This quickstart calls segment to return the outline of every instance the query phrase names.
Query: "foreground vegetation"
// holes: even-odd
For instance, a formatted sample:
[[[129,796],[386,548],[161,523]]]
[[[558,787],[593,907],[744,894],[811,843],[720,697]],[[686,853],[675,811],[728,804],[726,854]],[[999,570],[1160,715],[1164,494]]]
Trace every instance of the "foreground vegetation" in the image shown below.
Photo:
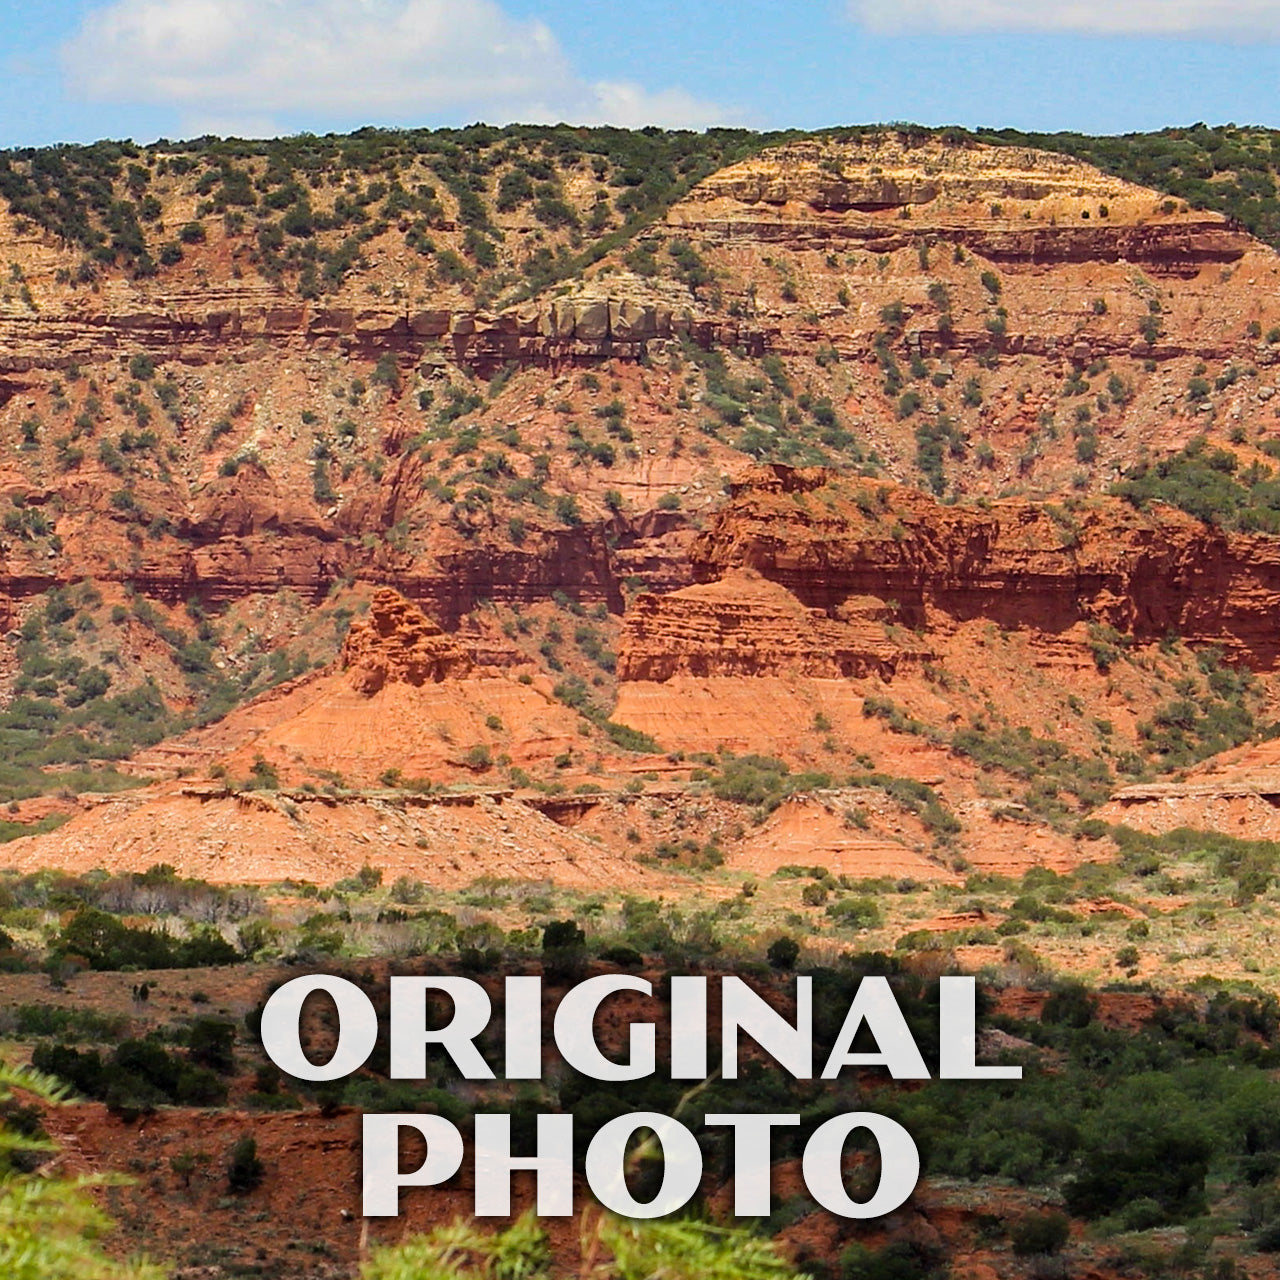
[[[552,1109],[574,1114],[580,1143],[616,1114],[641,1108],[676,1114],[699,1135],[709,1169],[724,1169],[723,1131],[702,1126],[704,1113],[758,1109],[798,1111],[802,1125],[775,1135],[775,1159],[796,1155],[816,1125],[875,1090],[876,1104],[914,1134],[931,1184],[1023,1188],[1046,1208],[986,1220],[987,1247],[1028,1258],[1062,1250],[1123,1251],[1144,1274],[1216,1266],[1223,1257],[1280,1247],[1280,1128],[1267,1118],[1280,1113],[1280,972],[1265,970],[1263,938],[1277,894],[1280,845],[1187,830],[1159,837],[1095,825],[1082,835],[1118,845],[1119,860],[1061,875],[1038,867],[1017,880],[975,875],[958,887],[847,880],[819,867],[789,866],[767,881],[730,882],[723,871],[700,872],[728,890],[713,904],[555,890],[551,885],[490,881],[447,895],[405,878],[387,886],[372,868],[329,891],[292,883],[255,891],[212,888],[160,868],[136,876],[8,876],[2,884],[3,963],[27,995],[0,1010],[0,1036],[82,1097],[101,1099],[124,1123],[168,1107],[234,1108],[246,1117],[237,1140],[224,1148],[197,1142],[171,1156],[184,1197],[209,1195],[211,1211],[246,1210],[271,1191],[279,1169],[253,1141],[255,1114],[344,1108],[435,1111],[465,1128],[477,1110],[510,1111],[517,1135],[532,1136],[533,1116]],[[462,973],[490,981],[509,971],[542,971],[553,991],[600,970],[642,972],[662,994],[668,973],[735,972],[784,995],[797,971],[814,980],[817,1054],[827,1051],[861,976],[886,975],[928,1061],[937,1058],[937,975],[981,955],[986,995],[1027,991],[999,1014],[987,1003],[982,1022],[1006,1036],[989,1052],[1024,1065],[1022,1082],[932,1082],[904,1092],[870,1076],[840,1084],[800,1083],[762,1063],[738,1081],[711,1081],[687,1098],[685,1086],[650,1079],[622,1096],[562,1066],[540,1083],[476,1097],[442,1068],[423,1083],[388,1079],[385,1042],[356,1077],[320,1086],[285,1077],[261,1056],[255,1020],[270,986],[306,968],[339,972],[385,1004],[389,973]],[[846,1229],[834,1254],[806,1254],[802,1225],[820,1211],[802,1195],[787,1195],[755,1231],[790,1241],[797,1268],[834,1280],[931,1275],[946,1268],[943,1252],[897,1236],[874,1248]],[[487,1273],[494,1264],[464,1230],[370,1260],[370,1276],[399,1278],[446,1248],[449,1264]],[[113,1199],[131,1240],[150,1230],[145,1200]],[[5,1123],[37,1141],[22,1165],[43,1162],[36,1115],[7,1108]],[[1088,1224],[1084,1243],[1071,1244],[1054,1214]],[[755,1248],[748,1238],[710,1233],[706,1248]],[[482,1248],[545,1249],[523,1234]],[[641,1158],[637,1186],[651,1186],[661,1169]],[[937,912],[970,920],[929,929],[920,925]],[[330,1033],[320,1013],[308,1029],[318,1045]],[[1157,1233],[1177,1226],[1176,1245]]]
[[[41,1123],[39,1107],[17,1101],[14,1090],[54,1106],[66,1096],[56,1082],[33,1071],[0,1067],[0,1263],[8,1280],[161,1280],[169,1269],[142,1261],[113,1261],[99,1242],[112,1225],[88,1195],[95,1181],[74,1182],[34,1176],[41,1158],[53,1150]],[[583,1234],[582,1250],[596,1274],[624,1280],[646,1280],[659,1274],[675,1278],[716,1276],[721,1280],[781,1280],[797,1274],[769,1243],[744,1230],[691,1221],[631,1223],[595,1212]],[[359,1273],[366,1280],[498,1280],[504,1277],[543,1277],[551,1274],[553,1258],[548,1236],[528,1214],[506,1230],[489,1233],[460,1221],[393,1247],[376,1248]],[[251,1140],[240,1145],[227,1166],[231,1189],[247,1193],[258,1187],[263,1173]]]
[[[36,1177],[34,1171],[51,1150],[38,1107],[20,1100],[15,1091],[51,1105],[66,1096],[58,1082],[29,1070],[16,1070],[0,1062],[0,1267],[8,1280],[49,1280],[50,1276],[74,1280],[162,1280],[161,1268],[113,1261],[96,1242],[110,1224],[88,1195],[90,1184]]]

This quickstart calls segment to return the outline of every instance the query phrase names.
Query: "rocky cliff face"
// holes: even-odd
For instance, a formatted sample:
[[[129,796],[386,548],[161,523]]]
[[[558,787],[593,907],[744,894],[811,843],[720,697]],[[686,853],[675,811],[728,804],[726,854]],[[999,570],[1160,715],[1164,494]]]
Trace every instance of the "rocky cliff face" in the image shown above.
[[[1126,261],[1158,274],[1192,277],[1205,265],[1237,263],[1251,248],[1253,240],[1218,214],[1186,210],[1071,158],[1041,151],[942,144],[934,139],[915,146],[894,137],[852,144],[829,139],[798,141],[727,168],[709,178],[669,215],[669,223],[728,244],[768,243],[795,247],[891,253],[933,235],[1004,266],[1046,267],[1066,263]]]
[[[390,680],[416,685],[466,676],[474,666],[467,654],[419,609],[394,591],[382,588],[373,595],[367,617],[352,625],[343,646],[341,664],[352,686],[365,695],[373,695]]]
[[[0,296],[0,696],[77,732],[86,687],[159,698],[168,712],[199,719],[256,696],[242,719],[150,750],[139,771],[221,767],[244,779],[260,751],[290,786],[375,785],[386,775],[505,785],[507,772],[551,793],[653,774],[685,781],[690,753],[766,751],[836,779],[858,764],[933,785],[956,769],[948,746],[960,725],[1015,726],[1056,740],[1112,777],[1119,755],[1148,752],[1143,727],[1178,682],[1203,681],[1189,648],[1153,657],[1142,646],[1174,633],[1268,674],[1279,661],[1280,553],[1270,538],[1227,534],[1166,509],[1142,513],[1103,495],[1136,459],[1175,451],[1202,432],[1236,452],[1239,474],[1272,466],[1280,443],[1274,363],[1280,353],[1280,261],[1230,224],[1056,155],[886,136],[791,143],[707,177],[638,234],[529,301],[504,303],[492,280],[427,274],[403,227],[375,224],[333,289],[304,287],[294,266],[258,271],[244,232],[194,210],[192,179],[164,175],[161,223],[205,219],[179,263],[154,275],[85,275],[62,245],[0,212],[23,282]],[[513,214],[493,239],[500,275],[545,248],[566,262],[572,237]],[[953,799],[990,849],[1016,847],[969,774]],[[1100,674],[1090,629],[1113,628],[1143,659]],[[450,217],[434,255],[465,250],[464,225]],[[317,254],[341,248],[329,227],[316,233]],[[591,212],[591,191],[573,187],[580,220]],[[890,838],[926,840],[918,822]]]
[[[411,293],[412,264],[393,243],[370,253],[363,270],[373,290],[345,288],[330,296],[304,298],[278,280],[244,275],[234,238],[188,251],[189,265],[155,280],[94,282],[90,290],[65,283],[75,262],[8,218],[0,216],[0,237],[11,241],[26,281],[30,305],[0,305],[0,403],[27,388],[32,372],[109,362],[140,352],[194,366],[253,360],[265,345],[356,360],[445,361],[489,376],[510,363],[544,368],[611,358],[639,359],[652,344],[688,336],[704,346],[737,347],[755,356],[785,341],[789,325],[752,306],[723,312],[673,281],[630,273],[617,255],[561,295],[513,305],[476,305],[451,287]],[[1122,264],[1152,276],[1193,280],[1202,270],[1258,261],[1258,244],[1219,214],[1191,210],[1057,153],[929,141],[914,145],[890,133],[870,140],[801,140],[723,169],[701,183],[668,213],[655,235],[686,237],[711,249],[752,250],[890,255],[928,243],[961,248],[1002,269],[1043,271],[1076,264]],[[1047,350],[1015,328],[1016,350]],[[190,207],[178,199],[174,217]]]
[[[871,596],[847,597],[831,615],[821,608],[804,606],[789,590],[751,571],[730,570],[723,578],[663,595],[648,594],[638,597],[626,615],[618,668],[621,681],[665,681],[677,675],[695,677],[776,675],[825,678],[891,677],[904,657],[919,660],[928,656],[927,647],[896,642],[886,636],[884,624],[892,621],[896,611],[882,600]]]
[[[417,311],[313,304],[257,286],[213,297],[203,294],[126,300],[124,311],[87,310],[76,298],[59,298],[62,308],[16,315],[0,313],[0,385],[0,407],[24,386],[21,375],[109,361],[144,350],[158,360],[175,360],[195,366],[250,359],[266,344],[372,362],[388,355],[409,363],[427,358],[449,362],[487,377],[510,363],[544,368],[591,363],[610,358],[638,360],[650,343],[689,337],[705,346],[737,346],[759,355],[764,349],[764,336],[752,325],[698,313],[687,297],[668,299],[636,280],[625,294],[589,289],[544,303],[497,311],[465,307]]]
[[[386,484],[363,494],[345,510],[317,511],[315,505],[256,465],[243,466],[233,478],[216,478],[189,500],[173,485],[136,484],[136,504],[125,511],[111,505],[112,494],[125,492],[117,478],[102,472],[80,488],[83,504],[73,517],[61,517],[57,551],[28,539],[0,540],[0,628],[10,629],[25,603],[60,585],[83,580],[125,585],[153,600],[174,606],[196,597],[222,608],[256,594],[288,590],[317,605],[337,580],[351,578],[390,584],[423,604],[446,625],[453,627],[482,600],[531,605],[568,586],[584,601],[621,609],[620,574],[600,523],[533,529],[520,546],[483,544],[447,527],[433,527],[415,549],[390,544],[384,534],[421,502],[421,475],[410,459],[408,496],[393,473]],[[65,509],[76,497],[22,486],[23,510]],[[150,523],[157,532],[144,541],[139,532]],[[642,527],[631,535],[648,542]]]
[[[731,500],[691,552],[696,575],[712,581],[745,569],[787,588],[802,605],[834,623],[851,602],[867,597],[893,602],[893,618],[911,627],[944,628],[979,618],[1004,628],[1054,634],[1088,622],[1105,624],[1145,642],[1174,634],[1202,644],[1217,644],[1256,669],[1272,669],[1280,657],[1280,548],[1271,537],[1224,534],[1166,507],[1142,514],[1112,499],[1059,506],[997,500],[983,509],[944,507],[915,491],[868,484],[823,471],[771,468],[734,486]],[[675,601],[640,613],[639,618],[676,613]],[[682,608],[697,611],[695,595],[686,591]]]

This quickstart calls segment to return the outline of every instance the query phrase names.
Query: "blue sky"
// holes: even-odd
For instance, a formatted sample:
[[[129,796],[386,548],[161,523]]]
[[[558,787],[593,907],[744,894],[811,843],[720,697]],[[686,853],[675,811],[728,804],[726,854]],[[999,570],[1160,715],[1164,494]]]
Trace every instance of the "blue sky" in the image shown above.
[[[899,120],[1111,133],[1204,121],[1280,125],[1280,2],[1263,0],[740,0],[730,6],[698,0],[634,0],[618,5],[565,0],[49,0],[34,5],[0,2],[0,147],[129,136],[141,141],[211,132],[256,135],[355,128],[363,124],[432,125],[521,119],[675,125],[740,124],[764,128]]]

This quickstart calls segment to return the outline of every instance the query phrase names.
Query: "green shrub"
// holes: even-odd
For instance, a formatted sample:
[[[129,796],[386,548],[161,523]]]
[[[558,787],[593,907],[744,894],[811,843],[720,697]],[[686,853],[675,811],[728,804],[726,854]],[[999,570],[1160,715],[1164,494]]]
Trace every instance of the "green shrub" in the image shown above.
[[[660,745],[652,736],[611,720],[603,720],[599,723],[613,744],[625,750],[637,753],[658,754],[662,749]]]
[[[1112,487],[1113,493],[1144,509],[1151,501],[1165,501],[1212,525],[1249,531],[1280,532],[1280,484],[1271,468],[1257,464],[1242,470],[1235,455],[1228,450],[1210,447],[1203,435],[1192,441],[1178,454],[1154,463],[1141,462],[1124,474],[1124,479]]]
[[[838,1258],[838,1280],[928,1280],[935,1275],[945,1274],[938,1266],[939,1261],[924,1246],[896,1240],[875,1251],[857,1242],[847,1246]]]
[[[210,928],[199,929],[183,940],[156,931],[128,926],[110,914],[93,908],[82,908],[72,917],[55,938],[51,949],[54,956],[77,956],[95,970],[192,968],[235,963],[240,958],[235,949]]]
[[[879,927],[883,922],[883,913],[878,903],[870,897],[852,897],[838,900],[830,904],[826,910],[827,915],[837,927],[858,930],[862,930]]]
[[[1067,1215],[1055,1210],[1047,1210],[1042,1212],[1027,1213],[1015,1220],[1009,1227],[1009,1236],[1014,1252],[1020,1256],[1059,1254],[1068,1241],[1070,1236],[1070,1220]]]
[[[777,939],[769,945],[766,954],[766,958],[771,967],[780,971],[790,971],[794,970],[800,951],[799,943],[791,937],[784,936]]]
[[[235,1142],[228,1154],[226,1172],[228,1190],[236,1194],[248,1193],[260,1186],[265,1176],[265,1166],[258,1155],[256,1141],[251,1135],[244,1135]]]
[[[582,523],[582,516],[575,496],[570,494],[559,494],[555,501],[554,508],[557,518],[563,523],[570,526],[575,526]]]
[[[230,1075],[235,1071],[236,1063],[234,1049],[236,1028],[233,1023],[214,1018],[198,1018],[187,1030],[185,1038],[191,1060],[222,1075]]]
[[[1141,1216],[1141,1230],[1206,1212],[1204,1185],[1213,1144],[1205,1132],[1179,1132],[1169,1123],[1170,1117],[1160,1117],[1147,1108],[1136,1113],[1130,1122],[1094,1146],[1092,1161],[1064,1184],[1063,1193],[1067,1209],[1074,1217],[1097,1218],[1112,1214],[1118,1207],[1146,1200]]]
[[[132,1039],[121,1042],[108,1059],[96,1049],[83,1051],[64,1045],[41,1043],[33,1049],[32,1062],[37,1069],[66,1082],[80,1094],[106,1102],[109,1108],[129,1118],[150,1112],[160,1105],[216,1106],[225,1102],[228,1088],[210,1070],[166,1049],[157,1039]]]

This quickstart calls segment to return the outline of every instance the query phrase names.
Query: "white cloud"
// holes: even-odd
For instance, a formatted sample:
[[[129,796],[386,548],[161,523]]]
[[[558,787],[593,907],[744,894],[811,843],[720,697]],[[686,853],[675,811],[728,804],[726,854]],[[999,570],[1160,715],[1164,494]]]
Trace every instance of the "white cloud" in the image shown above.
[[[635,84],[586,81],[575,72],[551,30],[542,21],[513,19],[493,0],[117,0],[90,12],[62,52],[70,89],[94,100],[160,104],[180,111],[185,129],[259,134],[277,131],[278,116],[399,122],[445,112],[460,120],[603,123],[700,127],[728,120],[724,109],[676,89],[652,93]]]
[[[1236,40],[1271,40],[1280,37],[1280,5],[1274,0],[848,0],[848,11],[853,20],[878,33],[927,32],[1027,32],[1121,36],[1195,36]]]

